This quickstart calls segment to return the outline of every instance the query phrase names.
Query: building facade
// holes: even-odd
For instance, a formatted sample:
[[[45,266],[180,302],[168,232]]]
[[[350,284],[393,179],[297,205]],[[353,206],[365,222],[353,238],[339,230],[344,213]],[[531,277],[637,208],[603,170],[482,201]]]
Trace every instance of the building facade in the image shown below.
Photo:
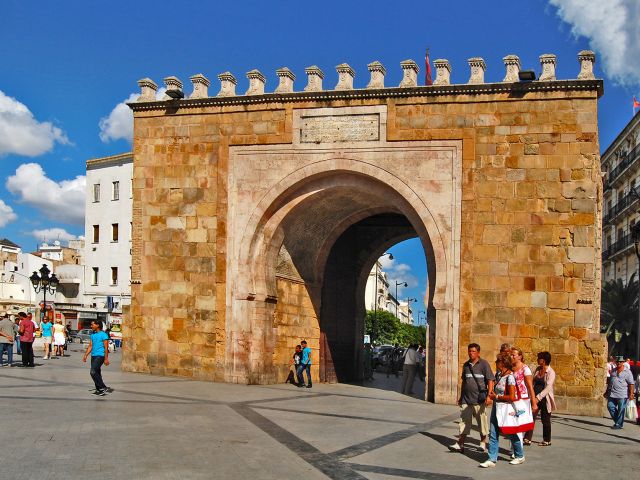
[[[86,311],[79,314],[85,325],[93,318],[98,318],[109,323],[121,323],[122,307],[130,304],[131,257],[132,241],[131,230],[132,208],[132,196],[131,183],[133,168],[133,157],[131,153],[117,155],[86,161],[86,185],[87,191],[85,217],[85,265],[84,274]]]
[[[640,195],[640,114],[636,114],[602,155],[601,159],[604,187],[603,210],[603,281],[611,281],[622,279],[625,285],[633,274],[638,279],[638,261],[635,251],[633,239],[633,228],[640,219],[638,212],[640,208],[639,197],[634,192],[634,187]]]
[[[606,343],[600,332],[601,230],[602,198],[596,105],[604,84],[593,76],[594,53],[580,51],[578,79],[556,80],[554,55],[542,55],[542,74],[537,81],[519,82],[519,59],[505,56],[506,76],[486,83],[484,59],[469,58],[470,75],[467,84],[450,84],[451,65],[445,60],[435,61],[437,73],[433,86],[417,86],[417,63],[402,62],[403,80],[399,87],[384,87],[385,67],[373,61],[367,88],[354,88],[354,70],[344,63],[335,68],[340,80],[334,89],[324,89],[320,68],[307,67],[307,87],[294,92],[292,71],[279,69],[277,91],[265,94],[265,76],[255,70],[249,71],[247,95],[236,95],[237,78],[221,73],[218,96],[208,96],[209,79],[193,75],[194,92],[182,100],[182,84],[175,76],[164,79],[168,89],[178,90],[159,102],[154,96],[158,86],[150,79],[140,80],[141,97],[134,103],[134,231],[131,321],[126,325],[122,367],[126,370],[239,383],[266,384],[285,381],[292,347],[304,337],[318,356],[311,375],[321,381],[362,379],[362,347],[366,281],[375,262],[390,246],[417,236],[424,248],[430,280],[426,301],[429,318],[427,397],[441,403],[455,403],[467,344],[477,341],[490,358],[503,342],[519,344],[528,358],[545,349],[554,356],[556,402],[560,411],[600,415],[605,382]],[[296,278],[281,274],[296,271]]]

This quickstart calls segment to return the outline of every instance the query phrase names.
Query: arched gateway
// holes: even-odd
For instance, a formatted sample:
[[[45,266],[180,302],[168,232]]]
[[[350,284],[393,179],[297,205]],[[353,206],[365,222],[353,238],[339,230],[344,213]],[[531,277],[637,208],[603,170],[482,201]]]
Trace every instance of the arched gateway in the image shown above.
[[[528,353],[547,349],[555,356],[560,404],[574,396],[575,413],[599,412],[604,345],[600,336],[598,313],[600,188],[595,104],[603,84],[596,80],[481,83],[475,59],[470,85],[448,85],[448,63],[439,62],[438,86],[416,87],[414,63],[403,62],[405,77],[400,88],[382,88],[381,64],[371,64],[372,79],[367,89],[353,90],[353,70],[339,65],[340,83],[335,91],[322,91],[320,70],[309,68],[306,92],[292,93],[293,75],[287,70],[278,71],[281,81],[276,94],[264,94],[264,77],[257,71],[249,72],[250,88],[246,96],[235,96],[235,78],[221,74],[222,89],[216,97],[207,97],[208,79],[194,75],[194,92],[190,99],[155,101],[153,81],[143,80],[141,100],[131,105],[135,113],[133,289],[123,360],[124,369],[231,382],[268,384],[284,380],[292,347],[304,337],[320,355],[312,376],[321,381],[347,381],[361,379],[365,281],[372,266],[383,251],[401,240],[418,236],[425,250],[429,279],[426,302],[430,311],[428,397],[439,402],[454,403],[467,342],[477,341],[489,357],[502,341],[516,342]],[[165,80],[170,91],[181,92],[182,84],[173,76]],[[582,52],[583,76],[591,65]]]

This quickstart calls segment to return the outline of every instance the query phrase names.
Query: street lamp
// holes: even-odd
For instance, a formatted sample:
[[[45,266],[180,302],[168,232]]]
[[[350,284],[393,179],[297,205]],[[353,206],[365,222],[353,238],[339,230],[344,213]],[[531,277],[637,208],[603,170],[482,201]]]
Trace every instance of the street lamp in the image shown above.
[[[59,281],[55,274],[51,274],[46,264],[42,264],[44,265],[39,269],[40,275],[34,271],[32,275],[29,277],[34,289],[36,296],[41,290],[43,293],[43,310],[41,313],[41,321],[45,318],[46,310],[47,306],[46,301],[46,296],[47,292],[54,295],[59,284]]]
[[[632,228],[632,236],[634,243],[636,256],[638,261],[638,275],[637,279],[638,285],[638,321],[636,327],[636,349],[635,360],[636,362],[640,361],[640,223],[636,223]],[[637,190],[638,186],[632,186],[630,191],[636,199],[640,200],[640,192]]]
[[[384,258],[382,257],[388,256],[390,260],[393,260],[393,256],[391,252],[386,252],[377,259],[375,263],[375,281],[374,304],[374,318],[372,323],[371,342],[372,344],[375,340],[375,338],[377,323],[377,315],[378,293],[378,264],[379,258]]]
[[[398,287],[399,285],[403,285],[406,289],[408,286],[407,282],[399,281],[401,282],[396,281],[395,284],[395,314],[397,318],[399,318],[398,313],[398,307],[399,303],[398,296]]]
[[[417,302],[417,299],[415,298],[407,298],[407,317],[409,320],[410,316],[410,303],[413,302]]]

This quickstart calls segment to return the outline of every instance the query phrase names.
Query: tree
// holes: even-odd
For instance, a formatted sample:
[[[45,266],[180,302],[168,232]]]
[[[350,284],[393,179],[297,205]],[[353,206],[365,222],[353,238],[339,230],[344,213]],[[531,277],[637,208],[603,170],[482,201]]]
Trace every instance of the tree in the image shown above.
[[[406,346],[412,344],[419,344],[424,345],[426,341],[426,328],[423,326],[417,326],[401,323],[399,319],[389,312],[380,310],[376,312],[372,311],[368,311],[365,319],[365,333],[370,335],[376,344],[393,344],[397,343]]]
[[[631,356],[635,345],[635,332],[638,322],[638,283],[635,272],[626,284],[620,278],[603,284],[601,300],[601,332],[606,334],[610,354]]]

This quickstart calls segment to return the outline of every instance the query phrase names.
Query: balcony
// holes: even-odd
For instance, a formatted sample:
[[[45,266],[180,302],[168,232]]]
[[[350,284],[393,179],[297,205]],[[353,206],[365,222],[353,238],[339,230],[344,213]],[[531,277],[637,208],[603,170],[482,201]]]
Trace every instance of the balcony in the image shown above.
[[[637,197],[633,194],[629,192],[625,195],[615,204],[606,212],[603,218],[603,225],[607,225],[613,222],[617,216],[637,201]]]
[[[611,188],[618,179],[627,169],[631,165],[640,157],[640,144],[637,144],[632,150],[627,153],[619,164],[609,172],[605,186],[605,190]]]
[[[607,248],[603,250],[602,255],[602,259],[603,261],[611,259],[628,248],[628,247],[633,245],[633,237],[630,233],[623,236]]]

